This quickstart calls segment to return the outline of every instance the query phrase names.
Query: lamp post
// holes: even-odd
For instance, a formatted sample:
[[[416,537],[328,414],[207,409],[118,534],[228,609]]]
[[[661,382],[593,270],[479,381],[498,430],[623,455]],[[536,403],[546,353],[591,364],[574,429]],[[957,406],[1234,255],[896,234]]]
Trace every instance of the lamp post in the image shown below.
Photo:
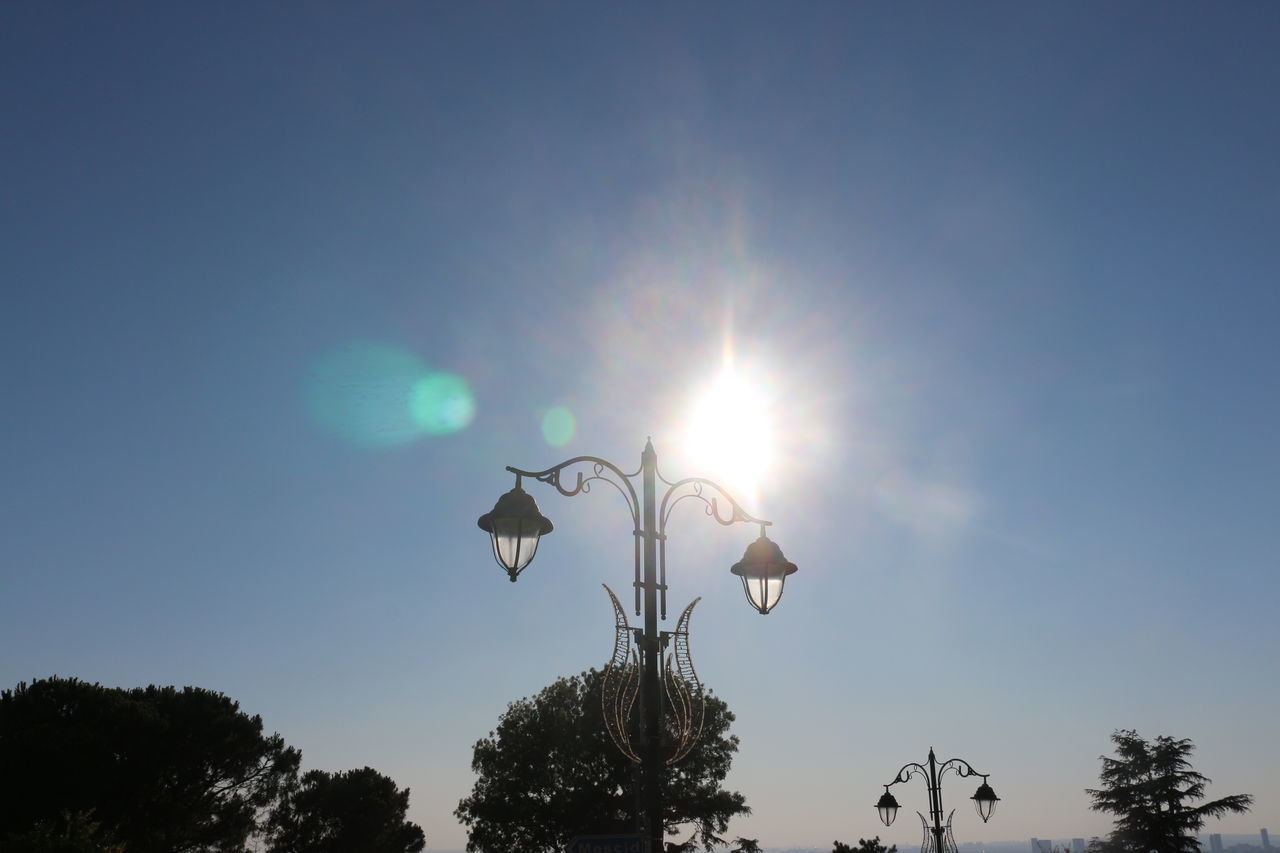
[[[922,853],[955,853],[957,848],[951,833],[951,812],[944,827],[942,819],[941,778],[947,771],[954,771],[958,777],[981,776],[982,782],[971,799],[984,823],[989,820],[999,799],[987,781],[988,774],[979,773],[968,762],[958,758],[939,763],[931,747],[926,764],[908,763],[899,770],[893,781],[884,786],[885,791],[876,805],[880,818],[886,827],[892,825],[900,805],[889,789],[893,785],[905,782],[917,774],[924,779],[928,788],[931,824],[920,814],[925,831],[925,842],[922,846]]]
[[[698,477],[669,482],[658,473],[656,453],[650,440],[641,453],[641,469],[629,474],[605,459],[581,455],[539,472],[506,467],[516,476],[515,487],[500,498],[492,511],[478,518],[478,526],[490,534],[495,557],[513,583],[534,557],[540,537],[554,530],[551,522],[540,513],[533,498],[521,488],[524,477],[550,484],[566,497],[590,491],[593,482],[607,482],[620,492],[630,508],[635,539],[635,613],[644,617],[644,628],[638,632],[641,669],[640,697],[643,720],[641,801],[651,853],[661,853],[665,834],[662,815],[660,671],[663,636],[658,627],[659,619],[666,620],[665,528],[672,509],[686,498],[700,499],[714,520],[726,526],[741,522],[760,525],[760,534],[730,571],[741,578],[749,603],[761,614],[769,613],[781,597],[786,577],[796,571],[796,566],[786,560],[779,547],[764,535],[771,523],[746,513],[726,490],[709,479]],[[562,472],[579,465],[591,467],[589,476],[577,471],[572,487],[562,483]],[[659,502],[656,488],[659,480],[667,487]],[[722,515],[721,500],[728,506]],[[637,495],[636,480],[641,484]]]

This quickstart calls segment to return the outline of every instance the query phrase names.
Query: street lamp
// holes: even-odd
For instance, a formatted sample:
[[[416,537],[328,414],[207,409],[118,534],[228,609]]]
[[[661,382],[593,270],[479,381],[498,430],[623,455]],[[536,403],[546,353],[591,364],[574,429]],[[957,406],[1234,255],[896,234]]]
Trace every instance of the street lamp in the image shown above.
[[[893,780],[884,786],[885,790],[876,805],[879,816],[886,827],[894,822],[899,805],[889,788],[893,785],[907,781],[915,775],[921,776],[926,782],[929,795],[930,814],[932,825],[920,814],[926,838],[921,853],[956,853],[957,849],[951,831],[951,820],[954,810],[948,815],[945,827],[942,821],[941,778],[948,771],[954,771],[958,777],[981,776],[982,781],[972,798],[977,813],[985,823],[989,820],[999,799],[987,781],[989,774],[978,773],[968,762],[958,758],[939,763],[932,748],[929,753],[927,766],[917,763],[910,763],[903,766]]]
[[[771,523],[748,514],[725,489],[707,478],[696,477],[669,482],[658,473],[656,451],[648,440],[641,454],[640,470],[629,474],[605,459],[581,455],[542,471],[527,471],[509,466],[505,469],[516,476],[515,488],[500,497],[492,511],[478,518],[478,527],[490,534],[495,558],[513,583],[534,557],[540,537],[553,531],[553,524],[541,514],[533,498],[521,488],[525,477],[552,485],[565,497],[591,491],[593,482],[607,482],[622,494],[631,512],[635,541],[635,613],[644,617],[644,629],[635,632],[639,638],[641,673],[639,695],[644,719],[641,764],[643,810],[651,853],[661,853],[664,836],[662,813],[661,771],[664,763],[661,750],[661,721],[662,647],[670,634],[658,630],[659,619],[667,619],[665,546],[667,521],[675,506],[689,497],[704,502],[708,514],[725,527],[740,522],[759,525],[760,534],[730,571],[741,578],[749,602],[761,615],[771,612],[782,595],[786,577],[798,569],[764,533]],[[579,471],[569,487],[562,480],[563,472],[576,466],[590,466],[588,476]],[[667,487],[659,503],[656,487],[659,480]],[[685,626],[691,604],[680,618]],[[638,495],[635,480],[641,481]]]

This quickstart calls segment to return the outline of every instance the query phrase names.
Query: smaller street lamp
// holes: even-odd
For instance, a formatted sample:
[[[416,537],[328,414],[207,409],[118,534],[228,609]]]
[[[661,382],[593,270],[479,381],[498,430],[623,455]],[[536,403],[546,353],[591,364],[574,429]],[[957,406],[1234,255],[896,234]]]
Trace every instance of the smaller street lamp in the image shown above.
[[[926,834],[921,853],[956,853],[957,848],[951,833],[951,817],[949,814],[944,825],[941,792],[941,777],[950,770],[960,777],[981,776],[982,782],[972,797],[977,813],[984,823],[989,820],[999,799],[987,781],[988,774],[979,773],[966,760],[955,758],[939,763],[931,747],[926,764],[912,763],[904,765],[892,781],[884,786],[885,790],[876,805],[879,816],[885,826],[891,826],[900,806],[889,789],[892,785],[905,782],[917,774],[924,779],[928,788],[931,823],[920,815]]]

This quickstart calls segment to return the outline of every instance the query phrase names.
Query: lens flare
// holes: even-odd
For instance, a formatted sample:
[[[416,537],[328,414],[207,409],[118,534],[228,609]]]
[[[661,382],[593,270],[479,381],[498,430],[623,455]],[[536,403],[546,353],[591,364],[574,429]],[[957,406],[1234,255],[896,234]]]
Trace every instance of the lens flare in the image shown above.
[[[421,358],[410,351],[378,342],[358,341],[337,348],[315,359],[309,371],[305,389],[305,404],[312,421],[322,429],[358,447],[377,449],[404,445],[426,436],[444,435],[465,428],[474,417],[475,401],[467,381],[450,373],[431,370]]]
[[[442,435],[457,432],[470,424],[475,415],[475,402],[471,391],[465,380],[454,374],[441,371],[428,374],[414,384],[410,401],[410,409],[414,421],[426,435]]]
[[[576,421],[571,411],[567,407],[556,405],[546,411],[541,420],[541,433],[549,445],[556,447],[561,447],[567,444],[572,438],[576,430]]]

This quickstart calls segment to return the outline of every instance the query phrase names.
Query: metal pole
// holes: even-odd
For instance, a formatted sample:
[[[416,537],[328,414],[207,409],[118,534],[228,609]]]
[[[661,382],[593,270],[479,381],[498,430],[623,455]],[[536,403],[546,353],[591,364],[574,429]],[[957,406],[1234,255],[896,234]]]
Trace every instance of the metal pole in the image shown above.
[[[661,651],[658,624],[656,562],[657,535],[656,512],[656,453],[649,439],[642,454],[643,512],[643,581],[644,601],[643,668],[641,693],[644,698],[644,728],[645,738],[642,767],[644,783],[644,802],[650,853],[662,853],[665,834],[662,813],[661,773],[662,769],[659,664]]]
[[[935,838],[935,853],[950,853],[944,846],[944,829],[942,825],[942,807],[940,781],[937,771],[936,757],[932,746],[928,757],[929,763],[929,775],[931,815],[933,819],[933,831]]]

